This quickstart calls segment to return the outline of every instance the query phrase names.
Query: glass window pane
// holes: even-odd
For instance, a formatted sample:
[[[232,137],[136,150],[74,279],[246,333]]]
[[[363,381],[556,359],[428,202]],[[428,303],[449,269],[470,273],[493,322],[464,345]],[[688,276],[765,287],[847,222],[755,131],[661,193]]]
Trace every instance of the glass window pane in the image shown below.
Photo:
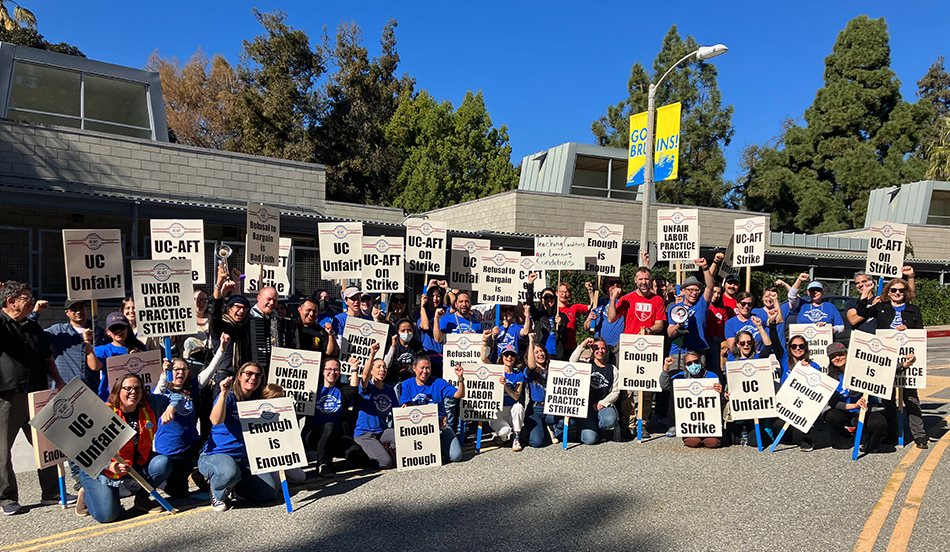
[[[8,117],[12,120],[36,124],[58,125],[75,128],[81,128],[80,119],[46,114],[27,112],[21,111],[11,108],[8,112]]]
[[[84,91],[85,99],[85,108],[84,117],[150,128],[146,90],[145,85],[112,79],[86,74]]]
[[[150,130],[137,129],[104,123],[86,120],[84,125],[86,129],[120,135],[142,138],[147,139],[151,139],[152,135]]]
[[[79,73],[65,70],[21,62],[16,62],[14,69],[14,75],[9,106],[76,116],[80,116],[80,96],[81,78]]]

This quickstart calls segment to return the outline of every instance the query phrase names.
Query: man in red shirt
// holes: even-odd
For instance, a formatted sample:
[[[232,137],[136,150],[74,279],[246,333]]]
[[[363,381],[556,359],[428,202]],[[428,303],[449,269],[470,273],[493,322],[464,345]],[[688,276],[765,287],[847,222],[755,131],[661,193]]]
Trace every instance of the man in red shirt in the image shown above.
[[[557,292],[558,310],[567,317],[568,321],[567,328],[567,339],[564,350],[572,352],[577,347],[576,336],[576,325],[578,317],[585,316],[589,310],[589,306],[582,304],[571,304],[572,294],[572,287],[569,283],[563,282],[558,285]],[[593,293],[589,288],[590,302],[593,303]]]
[[[608,322],[613,322],[624,317],[624,334],[649,335],[662,335],[666,321],[666,310],[663,298],[653,293],[651,286],[651,270],[645,266],[640,266],[634,278],[638,289],[620,298],[622,291],[620,287],[611,287],[607,313]],[[622,413],[620,423],[622,428],[632,432],[636,430],[635,392],[622,392],[620,400]],[[649,410],[648,405],[652,405],[652,393],[643,393],[644,408],[643,419],[649,419]]]
[[[738,305],[736,299],[736,295],[739,291],[740,285],[740,280],[735,274],[728,274],[723,281],[723,288],[722,305],[726,308],[728,319],[736,315]]]

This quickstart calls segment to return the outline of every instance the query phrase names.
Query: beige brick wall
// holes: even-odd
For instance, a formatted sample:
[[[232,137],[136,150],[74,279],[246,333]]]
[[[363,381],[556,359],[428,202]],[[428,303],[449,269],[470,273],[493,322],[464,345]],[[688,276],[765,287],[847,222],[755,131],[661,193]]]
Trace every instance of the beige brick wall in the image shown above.
[[[931,225],[908,225],[908,238],[910,246],[913,250],[913,256],[908,259],[945,260],[950,259],[950,227]],[[836,232],[827,235],[861,238],[869,238],[869,230],[862,228],[851,230]]]
[[[163,199],[194,201],[206,201],[239,204],[250,200],[285,206],[294,206],[304,210],[323,209],[326,201],[325,168],[321,165],[282,160],[118,136],[91,131],[0,121],[0,183],[59,190],[63,189],[115,195],[131,194]]]

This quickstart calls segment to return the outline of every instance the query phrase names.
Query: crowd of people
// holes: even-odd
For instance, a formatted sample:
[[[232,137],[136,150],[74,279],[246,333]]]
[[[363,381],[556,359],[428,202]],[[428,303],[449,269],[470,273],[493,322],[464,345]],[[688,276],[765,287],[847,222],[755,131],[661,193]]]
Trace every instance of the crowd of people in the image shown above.
[[[789,335],[788,320],[830,327],[836,335],[846,328],[837,307],[824,300],[824,286],[804,272],[790,284],[779,279],[758,298],[741,290],[737,276],[715,277],[724,255],[717,253],[711,263],[697,258],[698,274],[687,277],[678,291],[644,265],[635,270],[635,289],[626,290],[620,277],[603,278],[602,290],[587,282],[587,303],[573,303],[573,289],[567,282],[535,292],[537,273],[529,275],[525,296],[538,299],[485,311],[474,306],[471,293],[435,279],[428,281],[414,313],[407,293],[390,294],[385,301],[352,285],[340,290],[344,308],[335,313],[331,292],[321,289],[289,310],[272,287],[264,287],[253,300],[236,292],[239,279],[219,265],[212,295],[196,288],[193,301],[199,332],[172,339],[172,358],[165,360],[165,372],[152,393],[138,375],[126,374],[110,382],[104,368],[108,357],[163,347],[161,340],[138,340],[133,299],[105,317],[104,329],[93,325],[85,301],[67,301],[63,306],[67,321],[43,329],[35,320],[50,304],[35,300],[27,284],[8,280],[0,289],[0,421],[8,441],[0,450],[0,505],[5,515],[21,511],[9,452],[19,429],[28,432],[27,393],[64,385],[76,377],[96,393],[136,432],[114,461],[95,478],[69,463],[80,494],[64,497],[81,514],[108,523],[121,514],[120,496],[134,494],[134,508],[146,512],[160,508],[129,475],[133,469],[174,499],[189,495],[190,484],[209,494],[213,511],[225,511],[238,499],[263,503],[278,498],[281,484],[273,474],[251,474],[237,410],[240,401],[283,396],[283,389],[267,381],[267,365],[252,359],[249,318],[289,319],[300,348],[323,354],[314,414],[301,422],[303,444],[317,477],[330,477],[341,468],[389,469],[396,463],[392,408],[436,403],[440,419],[443,462],[458,462],[473,430],[458,412],[466,391],[463,367],[447,365],[442,352],[448,333],[479,334],[482,363],[498,363],[503,370],[503,405],[485,438],[516,452],[570,439],[589,446],[612,439],[629,440],[637,432],[637,419],[645,420],[644,429],[676,437],[671,389],[677,378],[711,378],[726,407],[723,435],[682,439],[685,446],[711,448],[749,442],[748,422],[730,420],[725,362],[773,356],[782,363],[782,381],[797,364],[821,370],[840,382],[821,420],[834,448],[853,448],[858,415],[866,410],[863,449],[870,453],[893,450],[898,429],[895,400],[867,399],[842,385],[847,348],[837,341],[827,348],[828,366],[816,365],[803,335]],[[845,311],[850,326],[862,330],[923,328],[920,311],[914,304],[914,269],[904,266],[901,278],[889,280],[878,298],[872,279],[860,272],[853,279],[860,294]],[[621,334],[663,335],[665,360],[658,393],[620,391],[618,363]],[[547,376],[552,359],[592,364],[587,417],[567,419],[544,414]],[[340,357],[343,330],[350,316],[389,324],[390,332],[383,345],[373,345],[368,361]],[[918,447],[928,448],[917,392],[909,388],[902,393],[911,432]],[[54,467],[38,471],[44,504],[61,500]],[[763,441],[775,440],[782,422],[765,419]],[[806,452],[814,448],[812,434],[786,435]],[[301,483],[307,474],[291,469],[287,480]],[[592,336],[578,341],[579,326]],[[451,385],[442,374],[453,374],[458,385]],[[915,360],[912,355],[900,360],[907,367]]]

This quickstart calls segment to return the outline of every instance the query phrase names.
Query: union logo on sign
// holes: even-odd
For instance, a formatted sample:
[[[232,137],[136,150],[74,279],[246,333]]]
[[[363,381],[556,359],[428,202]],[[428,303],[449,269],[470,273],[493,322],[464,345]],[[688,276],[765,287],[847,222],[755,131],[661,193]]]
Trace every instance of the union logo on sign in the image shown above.
[[[383,239],[379,239],[375,244],[375,248],[377,252],[381,253],[385,253],[390,247],[387,241]]]
[[[347,235],[347,230],[343,225],[339,225],[334,228],[333,233],[334,236],[339,239],[344,239]]]
[[[745,230],[750,232],[754,229],[755,225],[754,221],[750,219],[745,224]]]
[[[908,338],[906,334],[902,332],[896,332],[893,337],[895,341],[898,345],[902,346],[906,344],[908,340]]]
[[[881,232],[882,236],[886,238],[890,238],[894,233],[894,230],[892,226],[888,224],[886,224],[882,227]]]
[[[417,425],[423,421],[424,417],[423,413],[418,409],[413,409],[410,413],[408,418],[410,422]]]
[[[173,223],[169,228],[170,235],[175,238],[181,238],[185,233],[185,229],[183,225],[179,223]]]
[[[815,327],[811,326],[807,326],[804,331],[803,333],[804,337],[805,337],[810,340],[816,337],[817,335],[817,330]]]
[[[460,350],[466,350],[471,346],[471,341],[468,337],[464,336],[459,337],[458,342],[457,340],[457,345]]]
[[[257,212],[257,216],[261,223],[262,223],[266,222],[269,218],[269,214],[265,207],[262,206]]]
[[[471,241],[468,242],[466,242],[464,246],[464,250],[470,254],[473,254],[476,250],[477,248],[475,243]]]
[[[569,378],[574,376],[577,372],[577,370],[573,365],[569,364],[563,369],[562,373],[564,376]]]
[[[671,216],[670,219],[673,224],[679,224],[683,222],[684,220],[684,215],[680,212],[676,211],[678,212],[674,212]]]
[[[94,233],[89,233],[84,239],[84,245],[90,250],[94,251],[99,249],[102,245],[102,238],[98,234]]]
[[[430,223],[426,222],[424,222],[420,227],[420,231],[423,235],[428,236],[433,232],[433,228]]]
[[[294,368],[300,367],[303,363],[303,357],[298,353],[294,352],[288,356],[287,361],[288,365]]]
[[[697,396],[701,394],[703,389],[702,385],[699,381],[695,381],[690,384],[688,389],[691,394]]]
[[[74,407],[68,400],[64,399],[58,399],[54,402],[53,411],[57,417],[63,419],[68,418],[72,415],[74,411]]]
[[[138,374],[144,367],[144,363],[140,358],[136,357],[131,357],[127,362],[125,366],[129,373],[134,374]]]
[[[485,366],[481,366],[476,370],[476,375],[480,380],[484,380],[490,376],[490,370]]]
[[[533,267],[533,261],[528,257],[523,257],[520,262],[521,267],[526,270],[531,270]]]
[[[744,376],[748,377],[752,377],[755,373],[756,369],[754,365],[750,363],[745,363],[741,368],[741,372]]]
[[[159,263],[154,266],[153,271],[153,275],[154,279],[160,282],[164,282],[168,280],[172,275],[171,268],[167,264],[163,263]]]
[[[493,262],[496,266],[500,266],[499,267],[504,265],[506,260],[505,255],[501,253],[497,253],[493,258]]]
[[[806,384],[811,387],[817,386],[820,382],[820,375],[813,373],[806,376]]]
[[[881,341],[877,338],[873,338],[868,341],[868,345],[870,350],[875,353],[879,352],[883,349],[883,345]]]
[[[260,417],[266,419],[271,419],[275,417],[279,416],[275,408],[272,404],[268,403],[263,403],[260,407]]]
[[[597,234],[599,238],[605,239],[609,237],[610,233],[609,229],[604,225],[601,225],[597,230]]]
[[[369,337],[372,333],[372,327],[369,323],[365,323],[359,326],[359,333],[363,336],[365,337]]]
[[[638,338],[634,343],[634,348],[638,351],[642,352],[646,350],[649,346],[649,342],[642,338]]]

